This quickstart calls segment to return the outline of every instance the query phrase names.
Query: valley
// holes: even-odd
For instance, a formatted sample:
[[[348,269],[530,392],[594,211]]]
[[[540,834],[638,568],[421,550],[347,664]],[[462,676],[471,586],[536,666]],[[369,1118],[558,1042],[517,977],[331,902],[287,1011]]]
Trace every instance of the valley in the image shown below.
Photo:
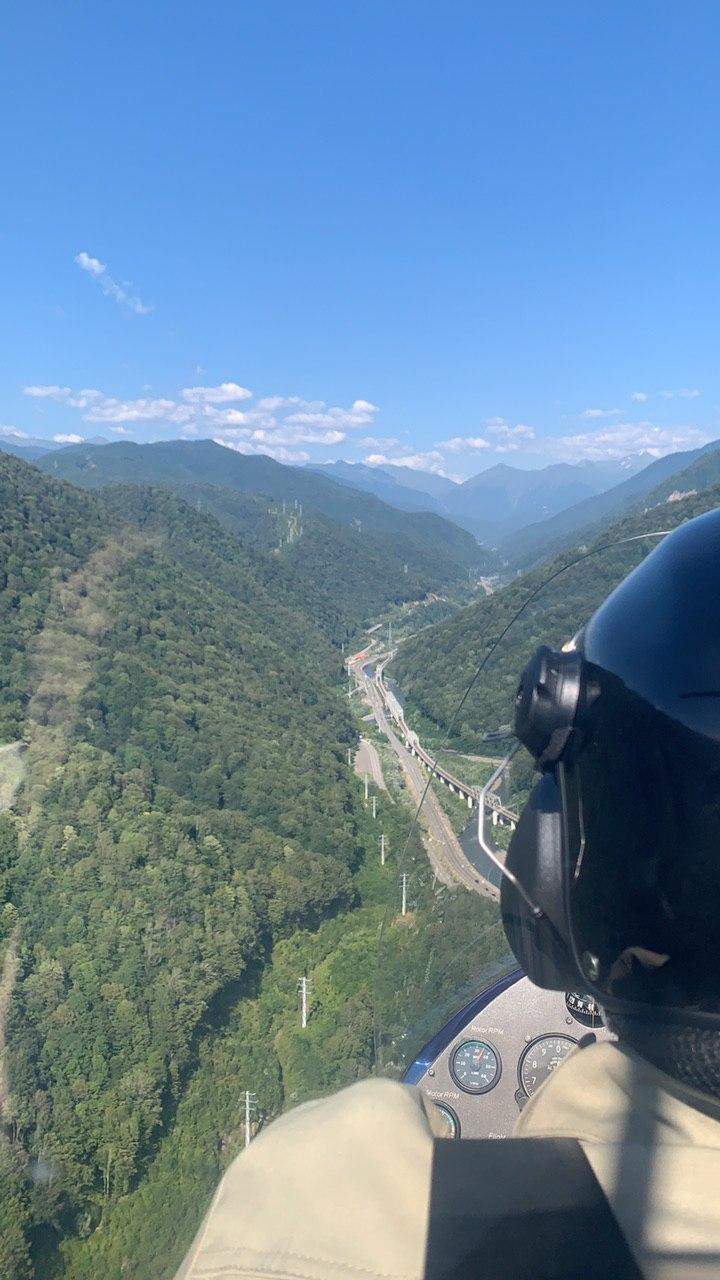
[[[346,487],[291,467],[236,468],[236,487],[220,484],[214,447],[188,480],[174,451],[113,453],[106,471],[100,445],[26,461],[0,453],[3,555],[0,613],[2,743],[0,747],[0,950],[3,960],[3,1124],[0,1177],[11,1220],[12,1280],[170,1279],[220,1173],[243,1141],[239,1090],[255,1092],[260,1123],[301,1101],[373,1073],[381,1044],[384,1069],[400,1070],[399,1043],[416,1042],[504,955],[496,876],[478,871],[471,801],[488,777],[524,659],[539,640],[564,641],[648,548],[636,542],[602,552],[538,589],[573,557],[572,550],[520,577],[443,516],[394,508],[359,490],[347,506]],[[603,528],[598,545],[680,522],[719,503],[712,451],[690,465],[697,492],[658,494],[657,505]],[[520,608],[523,612],[452,720],[475,670]],[[350,662],[356,694],[348,699],[346,658],[369,645],[379,660],[376,672]],[[462,780],[460,797],[427,776],[439,750],[440,773]],[[311,987],[308,1025],[299,1024],[297,983],[304,976]],[[384,677],[397,676],[405,698],[401,721]],[[464,939],[479,932],[484,941],[470,959]],[[61,467],[88,487],[55,478]]]

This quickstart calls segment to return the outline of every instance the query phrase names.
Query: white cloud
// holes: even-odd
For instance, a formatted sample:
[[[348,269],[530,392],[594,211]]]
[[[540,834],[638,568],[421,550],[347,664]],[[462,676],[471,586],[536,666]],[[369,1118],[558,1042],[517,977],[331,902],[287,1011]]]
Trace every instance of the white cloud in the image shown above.
[[[85,421],[110,423],[155,422],[165,421],[178,424],[187,421],[192,415],[192,409],[188,406],[177,405],[174,401],[162,398],[152,399],[143,398],[127,401],[104,396],[102,400],[88,405],[77,405],[88,410],[83,416]]]
[[[312,411],[304,410],[288,415],[285,421],[290,424],[351,429],[362,426],[373,425],[373,416],[378,410],[367,402],[356,400],[349,410],[339,407],[326,407],[318,411]]]
[[[456,436],[438,444],[437,448],[454,453],[476,453],[486,449],[491,449],[497,453],[515,452],[528,446],[529,442],[535,439],[535,430],[522,422],[512,426],[503,417],[492,417],[485,420],[484,426],[485,434],[474,436]],[[487,440],[486,436],[491,436],[493,441]]]
[[[634,391],[630,397],[633,402],[643,403],[648,400],[648,393],[641,391]]]
[[[496,453],[516,452],[521,448],[527,447],[529,442],[535,439],[535,433],[534,429],[522,423],[512,426],[508,425],[503,418],[493,418],[486,421],[487,430],[497,441],[494,447]]]
[[[109,274],[107,265],[82,250],[74,259],[75,263],[85,272],[98,282],[104,294],[114,299],[119,305],[124,306],[139,315],[149,314],[153,308],[145,304],[139,296],[129,291],[134,287],[130,282],[119,283]]]
[[[589,408],[583,411],[582,416],[586,418],[598,419],[602,419],[621,415],[622,411],[618,408],[609,409]]]
[[[260,428],[253,431],[249,438],[253,441],[289,445],[302,443],[329,446],[336,445],[343,442],[346,438],[345,433],[334,429],[319,431],[296,429],[276,429]]]
[[[24,389],[27,396],[54,400],[65,407],[80,411],[84,422],[101,423],[120,435],[128,435],[127,425],[156,423],[179,427],[182,436],[212,435],[215,440],[244,446],[244,452],[267,452],[285,461],[293,450],[293,460],[301,456],[294,447],[303,444],[333,447],[345,441],[347,430],[372,423],[376,408],[367,401],[354,400],[350,409],[295,397],[264,397],[257,400],[254,406],[239,408],[232,402],[252,400],[252,393],[235,382],[224,382],[217,386],[200,386],[181,389],[181,400],[164,397],[146,397],[123,399],[107,395],[98,389],[85,388],[78,391],[57,384],[28,386]]]
[[[199,386],[183,389],[181,393],[183,399],[195,404],[215,404],[242,401],[252,398],[253,393],[249,390],[234,382],[225,382],[216,387]]]
[[[57,385],[31,385],[23,388],[23,393],[27,396],[34,398],[45,398],[60,399],[70,395],[72,390],[68,387],[61,387]]]
[[[32,397],[53,399],[74,409],[83,410],[84,421],[110,423],[150,421],[163,421],[182,423],[192,417],[195,411],[190,405],[178,405],[175,401],[165,398],[123,400],[106,396],[100,390],[87,388],[75,393],[69,388],[55,385],[24,387],[24,393]]]
[[[10,425],[6,425],[4,426],[0,426],[0,436],[5,437],[9,437],[19,440],[28,438],[26,433]]]
[[[319,400],[309,401],[299,396],[268,396],[260,398],[257,402],[257,409],[265,411],[274,412],[280,409],[293,407],[316,411],[326,408],[325,401]]]
[[[558,437],[550,437],[543,440],[543,453],[563,461],[572,462],[587,460],[600,460],[619,459],[627,455],[645,451],[657,458],[679,450],[696,448],[708,442],[713,438],[712,434],[694,425],[681,425],[673,427],[660,427],[648,422],[618,424],[593,431]]]
[[[483,437],[478,436],[462,437],[457,436],[440,443],[440,448],[454,453],[467,452],[477,452],[491,447],[490,442]]]
[[[227,448],[232,449],[244,455],[264,455],[269,456],[280,462],[287,463],[300,463],[310,461],[310,456],[307,452],[290,450],[283,447],[271,447],[254,445],[248,442],[237,442],[233,443],[223,438],[214,438],[214,442]]]
[[[97,279],[106,272],[106,265],[101,263],[98,259],[88,255],[85,251],[81,251],[75,258],[75,263]]]
[[[129,435],[130,433],[129,429],[124,426],[112,426],[110,428],[111,432],[118,435],[125,436]]]
[[[75,444],[84,442],[84,437],[75,433],[69,433],[67,434],[56,434],[52,437],[54,442],[60,444]]]
[[[381,466],[390,464],[433,473],[443,476],[447,474],[443,469],[443,458],[441,453],[437,450],[416,453],[397,456],[391,456],[381,453],[374,453],[367,456],[363,461],[370,466]]]
[[[669,390],[664,390],[660,392],[661,397],[667,401],[676,398],[688,400],[693,400],[699,397],[700,391],[695,388],[683,388],[675,391]]]
[[[365,436],[353,442],[354,446],[358,448],[380,450],[384,450],[393,449],[399,445],[400,441],[394,437],[387,437]]]

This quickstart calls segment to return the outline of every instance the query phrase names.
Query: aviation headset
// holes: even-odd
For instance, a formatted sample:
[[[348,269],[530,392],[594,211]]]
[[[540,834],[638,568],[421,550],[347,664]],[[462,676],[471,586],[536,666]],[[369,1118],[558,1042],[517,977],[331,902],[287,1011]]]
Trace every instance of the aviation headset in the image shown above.
[[[501,900],[504,926],[513,952],[533,983],[549,989],[589,991],[605,1009],[617,1030],[638,1023],[664,1023],[663,1066],[667,1055],[667,1034],[677,1035],[672,1057],[687,1055],[687,1027],[719,1044],[720,1018],[720,513],[720,509],[686,523],[665,538],[607,599],[566,652],[541,647],[524,670],[516,698],[514,730],[542,773],[523,811],[508,851],[506,866],[523,893],[504,877]],[[720,1092],[720,1063],[714,1063],[700,1085]],[[645,1055],[657,1061],[659,1052],[652,1047]]]

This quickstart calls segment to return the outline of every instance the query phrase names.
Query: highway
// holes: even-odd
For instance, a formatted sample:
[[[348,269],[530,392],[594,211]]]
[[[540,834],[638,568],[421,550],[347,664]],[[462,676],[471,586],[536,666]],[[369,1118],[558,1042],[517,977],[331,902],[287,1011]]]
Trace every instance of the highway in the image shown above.
[[[483,877],[466,857],[448,818],[433,791],[429,787],[421,811],[421,819],[424,841],[430,863],[438,879],[445,884],[459,884],[470,890],[495,900],[499,899],[499,890]],[[382,695],[375,680],[368,676],[362,667],[368,658],[364,655],[356,660],[350,660],[348,666],[364,696],[371,707],[378,727],[387,739],[398,757],[411,794],[417,805],[425,792],[427,776],[422,767],[396,734],[387,716]]]

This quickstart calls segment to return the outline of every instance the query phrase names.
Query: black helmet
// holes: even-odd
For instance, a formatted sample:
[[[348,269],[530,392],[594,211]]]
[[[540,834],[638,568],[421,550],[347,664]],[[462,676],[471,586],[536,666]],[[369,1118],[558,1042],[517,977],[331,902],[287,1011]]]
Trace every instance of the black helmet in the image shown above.
[[[674,1021],[713,1033],[720,1031],[720,509],[684,524],[664,540],[605,601],[566,653],[541,648],[523,673],[516,701],[516,732],[543,772],[522,814],[507,855],[507,867],[525,892],[520,895],[509,880],[503,880],[502,911],[510,945],[533,982],[551,989],[581,988],[592,993],[617,1023],[628,1017]]]

